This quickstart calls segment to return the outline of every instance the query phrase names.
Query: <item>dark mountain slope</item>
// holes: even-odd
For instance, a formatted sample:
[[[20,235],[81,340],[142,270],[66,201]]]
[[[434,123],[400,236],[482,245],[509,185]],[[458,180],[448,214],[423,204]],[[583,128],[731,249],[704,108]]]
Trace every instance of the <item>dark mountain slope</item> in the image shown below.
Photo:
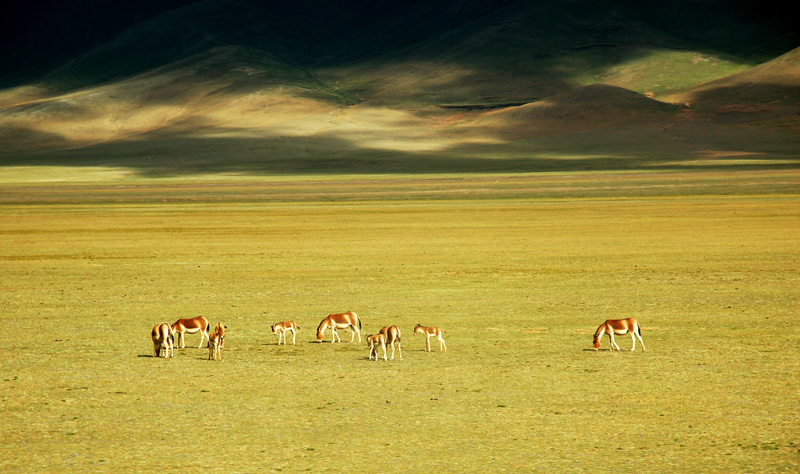
[[[675,165],[698,156],[749,156],[792,167],[797,155],[798,57],[793,52],[755,68],[766,51],[784,52],[794,33],[774,16],[751,18],[749,4],[679,0],[656,14],[632,1],[580,0],[499,3],[482,0],[377,1],[253,3],[240,0],[204,0],[153,16],[62,63],[37,79],[0,91],[0,164],[11,165],[105,166],[135,168],[149,174],[312,172],[450,172],[490,170],[596,169]]]
[[[609,48],[624,48],[613,52],[621,57],[642,46],[689,47],[698,50],[716,51],[751,61],[763,61],[796,47],[798,26],[789,22],[788,17],[759,3],[716,0],[697,1],[681,0],[662,5],[635,1],[583,0],[524,2],[476,0],[438,0],[412,1],[386,0],[282,1],[206,0],[124,1],[76,0],[70,2],[41,0],[31,3],[14,0],[4,4],[3,55],[0,78],[9,84],[31,79],[33,73],[60,64],[50,80],[61,80],[72,86],[132,75],[216,47],[233,45],[261,49],[298,67],[313,68],[360,64],[373,58],[385,59],[414,52],[416,58],[446,57],[468,66],[507,68],[509,62],[538,69],[544,57],[575,48],[596,49],[597,56],[609,54]],[[485,59],[505,59],[495,65]]]
[[[4,0],[0,5],[0,49],[3,59],[0,63],[0,81],[17,83],[32,79],[68,61],[82,53],[99,46],[120,34],[124,31],[161,14],[200,1],[196,0],[118,0],[114,1],[98,0]]]

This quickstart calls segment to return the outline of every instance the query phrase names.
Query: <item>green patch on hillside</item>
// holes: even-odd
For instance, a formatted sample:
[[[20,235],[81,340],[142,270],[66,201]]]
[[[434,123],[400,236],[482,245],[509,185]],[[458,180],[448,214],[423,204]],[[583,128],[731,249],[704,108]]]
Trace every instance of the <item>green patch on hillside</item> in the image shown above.
[[[576,82],[583,84],[594,84],[598,83],[614,85],[656,97],[708,82],[750,69],[754,64],[746,64],[741,61],[698,52],[661,49],[651,49],[601,71],[596,70],[586,75],[576,74]]]

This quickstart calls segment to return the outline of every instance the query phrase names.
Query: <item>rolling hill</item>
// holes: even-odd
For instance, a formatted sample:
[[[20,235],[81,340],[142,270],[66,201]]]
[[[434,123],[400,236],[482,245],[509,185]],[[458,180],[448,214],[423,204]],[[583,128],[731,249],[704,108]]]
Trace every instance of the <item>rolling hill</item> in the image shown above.
[[[6,88],[0,91],[0,166],[56,165],[129,167],[153,175],[215,172],[242,173],[329,173],[516,171],[650,167],[692,161],[711,152],[762,157],[765,162],[797,166],[800,78],[797,28],[763,7],[727,2],[681,2],[645,9],[635,2],[579,1],[558,2],[416,1],[258,2],[209,0],[151,4],[138,22],[131,22],[132,1],[118,5],[118,30],[76,36],[59,49],[63,55],[41,54],[41,41],[29,43],[12,56],[27,73],[2,71]],[[42,59],[35,65],[19,60],[25,50]],[[103,18],[87,14],[88,25],[102,23]]]

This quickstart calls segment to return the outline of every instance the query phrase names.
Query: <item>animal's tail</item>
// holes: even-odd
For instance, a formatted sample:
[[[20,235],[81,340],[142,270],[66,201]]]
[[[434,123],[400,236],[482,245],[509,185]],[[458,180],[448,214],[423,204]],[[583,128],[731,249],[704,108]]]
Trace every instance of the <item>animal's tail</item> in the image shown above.
[[[638,323],[636,326],[636,332],[638,336],[641,336],[641,327]]]
[[[362,326],[362,325],[360,317],[357,314],[356,317],[358,322],[358,326],[360,330]]]

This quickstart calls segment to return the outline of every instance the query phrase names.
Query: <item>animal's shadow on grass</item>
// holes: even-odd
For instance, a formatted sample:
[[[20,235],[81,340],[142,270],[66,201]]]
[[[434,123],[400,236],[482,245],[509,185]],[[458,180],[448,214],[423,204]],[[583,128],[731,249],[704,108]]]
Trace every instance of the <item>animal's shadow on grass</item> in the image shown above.
[[[355,341],[340,341],[334,342],[327,340],[319,341],[313,340],[307,341],[308,344],[341,344],[345,345],[350,344],[359,344],[359,342]]]
[[[582,349],[583,352],[617,352],[621,353],[634,352],[636,351],[625,350],[625,349],[621,350],[601,349],[596,349],[598,350],[592,349]]]
[[[373,358],[372,360],[370,357],[360,357],[360,360],[365,361],[375,362]],[[388,363],[395,362],[394,360],[390,359],[385,360],[381,357],[379,357],[380,361],[383,361]],[[402,362],[398,360],[397,362]]]

